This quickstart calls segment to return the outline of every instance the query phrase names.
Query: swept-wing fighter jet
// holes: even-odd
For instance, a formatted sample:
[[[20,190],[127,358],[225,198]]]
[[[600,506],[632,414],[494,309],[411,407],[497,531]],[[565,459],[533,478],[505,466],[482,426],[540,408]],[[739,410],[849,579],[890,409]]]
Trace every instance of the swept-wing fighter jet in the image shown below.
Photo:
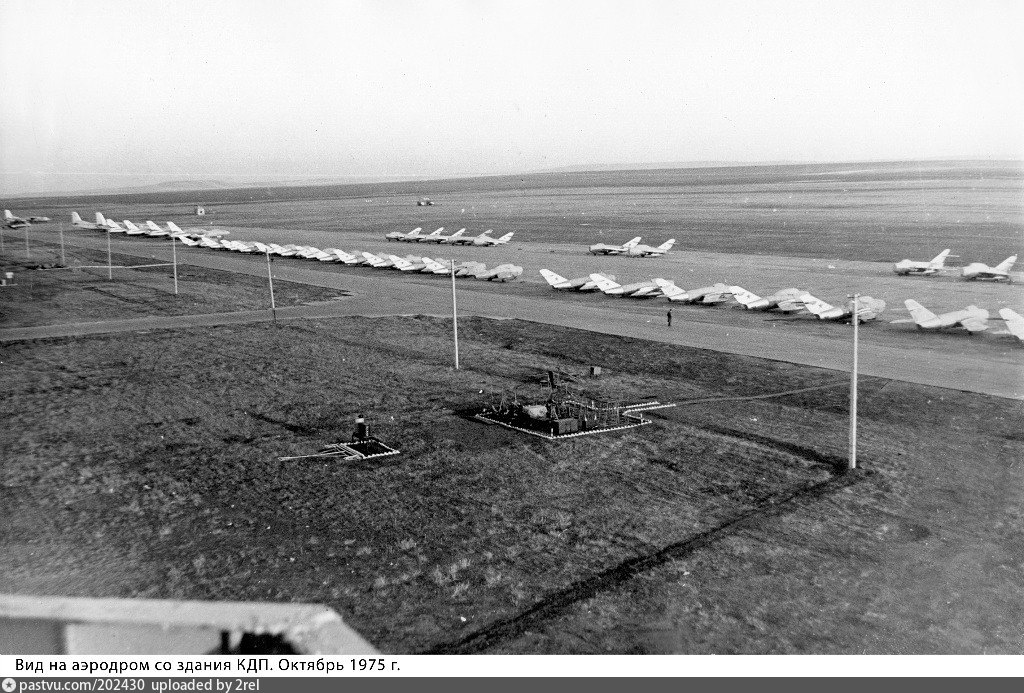
[[[675,239],[671,239],[658,246],[654,247],[644,244],[638,244],[627,249],[623,254],[632,257],[644,257],[661,256],[669,252],[675,242]]]
[[[636,237],[620,246],[600,243],[589,246],[589,253],[597,255],[618,255],[628,253],[630,249],[636,246],[640,243],[642,237]]]
[[[508,282],[517,278],[523,273],[523,267],[509,263],[505,263],[497,266],[490,270],[478,273],[475,275],[477,279],[492,281]]]
[[[95,217],[95,223],[84,221],[77,212],[72,212],[72,227],[81,229],[107,231],[106,221],[102,213],[96,212]]]
[[[123,222],[125,226],[124,232],[128,235],[141,235],[146,233],[146,229],[141,228],[137,226],[131,221],[127,219]],[[167,232],[165,232],[161,235],[167,235]],[[148,235],[157,235],[152,233],[151,233]]]
[[[946,249],[930,261],[915,261],[907,259],[902,260],[894,265],[894,272],[899,275],[919,274],[926,275],[936,274],[944,268],[944,264],[946,257],[950,254],[950,249]]]
[[[998,311],[1000,316],[1006,323],[1008,333],[1013,335],[1024,342],[1024,317],[1009,308],[1003,308]]]
[[[474,261],[459,262],[455,267],[455,276],[458,277],[477,276],[486,272],[487,271],[485,263]]]
[[[422,230],[422,227],[417,227],[409,232],[403,232],[397,231],[388,233],[384,236],[387,241],[395,241],[404,240],[410,237],[419,235]]]
[[[597,285],[599,290],[608,295],[615,295],[636,298],[650,298],[662,295],[662,289],[658,279],[625,285],[621,285],[599,273],[592,273],[589,278]]]
[[[794,312],[804,310],[805,306],[799,299],[806,292],[797,288],[791,288],[783,289],[770,296],[762,298],[739,286],[730,286],[729,290],[736,301],[746,309],[755,310],[764,310],[775,309],[785,312]]]
[[[473,241],[473,245],[486,246],[494,246],[507,244],[514,235],[514,232],[510,232],[500,237],[495,238],[485,235],[478,237]]]
[[[491,241],[496,240],[489,235],[493,232],[489,229],[476,236],[460,236],[449,241],[452,245],[484,245]]]
[[[467,229],[463,228],[448,236],[437,234],[431,234],[420,239],[420,242],[441,244],[446,243],[450,243],[455,239],[461,237]]]
[[[597,284],[592,280],[590,276],[579,277],[574,279],[567,279],[550,270],[545,269],[541,269],[540,272],[549,285],[555,290],[578,291],[585,292],[598,290]],[[597,273],[613,282],[616,276],[603,273]]]
[[[919,329],[938,329],[948,327],[960,327],[971,333],[979,332],[988,329],[987,321],[989,317],[989,311],[971,305],[962,310],[953,311],[937,315],[910,298],[904,302],[911,315],[912,320]],[[908,322],[902,320],[892,322]]]
[[[104,225],[110,233],[126,233],[126,229],[122,227],[114,220],[104,218]]]
[[[27,227],[31,225],[31,222],[27,219],[15,216],[9,210],[5,209],[4,212],[4,225],[10,228],[15,229]]]
[[[720,303],[728,299],[731,294],[730,287],[721,282],[714,285],[691,290],[683,290],[672,282],[664,279],[654,279],[668,300],[675,302],[710,304]]]
[[[1017,260],[1017,255],[1013,255],[1008,258],[996,266],[992,267],[980,262],[971,263],[962,268],[962,274],[965,280],[985,279],[1011,282],[1009,272]]]
[[[429,234],[425,235],[408,236],[401,240],[413,242],[434,242],[441,237],[444,227],[440,227]]]
[[[845,306],[839,307],[833,306],[805,292],[799,299],[810,313],[823,320],[842,320],[853,315],[853,303],[852,298]],[[858,296],[857,320],[861,323],[875,319],[884,311],[886,303],[880,299],[875,299],[869,296]]]

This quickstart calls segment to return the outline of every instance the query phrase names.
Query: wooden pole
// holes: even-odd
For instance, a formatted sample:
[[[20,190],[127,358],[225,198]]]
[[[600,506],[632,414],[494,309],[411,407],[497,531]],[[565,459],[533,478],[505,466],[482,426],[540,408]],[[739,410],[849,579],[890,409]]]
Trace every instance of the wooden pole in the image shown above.
[[[110,229],[108,228],[106,233],[107,241],[108,267],[108,280],[112,280],[112,267],[111,244],[111,238]]]
[[[459,350],[458,341],[457,318],[457,307],[455,281],[455,261],[452,257],[451,264],[452,301],[453,303],[453,324],[454,350],[455,370],[459,370]]]
[[[857,468],[856,454],[857,450],[857,392],[858,370],[858,345],[859,305],[859,294],[853,294],[853,365],[851,374],[850,407],[849,452],[848,469],[852,470]]]
[[[271,305],[273,322],[276,324],[276,307],[274,295],[273,282],[271,268],[271,259],[268,249],[265,253],[267,262],[268,276],[268,281],[270,293]]]
[[[29,236],[28,229],[28,225],[24,226],[25,234],[25,239],[26,259],[30,258]]]
[[[63,222],[60,222],[59,227],[60,244],[61,252],[61,265],[66,267],[65,250],[63,228]]]

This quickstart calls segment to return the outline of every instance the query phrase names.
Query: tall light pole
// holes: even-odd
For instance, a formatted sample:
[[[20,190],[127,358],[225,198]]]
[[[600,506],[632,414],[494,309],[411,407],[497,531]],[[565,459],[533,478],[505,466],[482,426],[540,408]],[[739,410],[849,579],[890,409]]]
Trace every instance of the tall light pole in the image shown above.
[[[455,361],[455,369],[459,371],[459,349],[458,344],[457,313],[456,291],[455,282],[455,267],[456,263],[453,257],[451,260],[451,276],[452,292],[453,314],[454,357]]]
[[[27,223],[24,228],[25,232],[25,239],[26,259],[30,258],[29,236],[28,229],[29,227]]]
[[[853,365],[851,375],[850,400],[849,452],[848,469],[852,470],[857,468],[856,456],[857,438],[857,391],[858,369],[858,336],[859,314],[859,294],[853,294],[852,312],[853,332]]]
[[[107,244],[108,264],[108,280],[112,280],[112,267],[111,244],[111,235],[109,227],[106,233]]]
[[[273,322],[276,324],[276,307],[274,295],[272,274],[271,267],[271,260],[269,250],[265,250],[265,254],[267,262],[268,276],[268,281],[270,293],[271,305]]]
[[[174,282],[174,292],[176,296],[178,293],[178,281],[176,261],[176,237],[172,234],[168,237],[171,239],[172,251],[173,278]]]
[[[61,254],[61,265],[66,267],[65,250],[63,228],[63,222],[60,222],[59,227],[59,231]]]

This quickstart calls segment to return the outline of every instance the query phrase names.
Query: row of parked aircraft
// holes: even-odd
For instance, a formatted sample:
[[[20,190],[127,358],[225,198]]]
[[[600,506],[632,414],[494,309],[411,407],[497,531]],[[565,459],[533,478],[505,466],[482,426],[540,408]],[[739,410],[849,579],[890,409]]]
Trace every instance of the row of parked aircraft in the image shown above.
[[[9,209],[4,209],[4,225],[9,228],[15,229],[27,227],[34,223],[43,223],[51,221],[49,217],[41,216],[31,216],[24,218],[13,215]]]
[[[763,298],[739,286],[717,283],[713,285],[684,291],[672,281],[660,278],[623,285],[617,283],[611,275],[596,273],[574,279],[567,279],[548,269],[541,269],[540,273],[551,287],[557,290],[600,291],[608,295],[636,298],[666,297],[669,301],[705,305],[714,305],[731,299],[748,309],[773,309],[785,312],[808,311],[823,320],[841,320],[851,318],[853,310],[853,301],[848,302],[845,306],[834,306],[798,288],[787,288]],[[862,295],[858,300],[857,317],[860,323],[874,319],[885,309],[885,301]]]
[[[972,262],[961,269],[962,276],[967,280],[985,279],[989,280],[1013,282],[1009,274],[1017,259],[1017,255],[1012,255],[1002,262],[993,267],[980,262]],[[945,249],[938,255],[930,261],[916,261],[908,259],[902,260],[894,265],[894,272],[899,275],[932,275],[937,274],[945,270],[945,259],[950,256],[951,249]]]
[[[161,228],[155,222],[147,220],[141,228],[129,220],[123,220],[123,226],[114,220],[106,218],[102,213],[96,212],[94,222],[85,222],[77,212],[72,212],[72,227],[85,230],[95,230],[113,233],[123,233],[127,235],[145,235],[153,237],[165,237],[170,236],[184,240],[185,239],[216,238],[228,235],[229,232],[221,230],[192,229],[184,230],[172,222],[166,222],[166,228]]]
[[[634,257],[657,257],[662,256],[669,252],[675,243],[675,239],[671,239],[658,246],[651,246],[639,243],[643,237],[636,237],[620,246],[600,243],[589,246],[589,253],[597,255],[620,255]]]
[[[508,233],[496,239],[490,235],[493,231],[489,229],[476,236],[464,236],[467,229],[463,228],[449,235],[443,235],[444,227],[439,228],[429,234],[422,234],[422,228],[418,227],[409,232],[390,232],[384,236],[387,241],[430,243],[458,245],[493,246],[508,244],[515,232]]]
[[[453,261],[411,255],[403,258],[392,255],[377,255],[367,252],[350,253],[336,248],[320,249],[310,246],[267,244],[256,241],[225,240],[228,231],[196,229],[183,230],[172,222],[166,222],[166,228],[162,228],[153,221],[146,221],[142,228],[125,219],[122,226],[97,212],[95,222],[85,222],[77,212],[72,212],[72,225],[76,228],[109,232],[119,232],[127,235],[170,236],[188,246],[228,250],[245,253],[257,252],[284,257],[291,257],[338,263],[355,266],[360,265],[378,268],[392,268],[402,271],[451,275]],[[523,273],[523,267],[507,263],[488,269],[484,263],[469,261],[454,264],[455,276],[494,281],[511,281]]]

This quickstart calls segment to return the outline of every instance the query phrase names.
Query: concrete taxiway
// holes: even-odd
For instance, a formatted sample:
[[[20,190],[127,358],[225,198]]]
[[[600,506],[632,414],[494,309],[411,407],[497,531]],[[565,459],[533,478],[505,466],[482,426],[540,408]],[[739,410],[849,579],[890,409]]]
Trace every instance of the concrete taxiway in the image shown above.
[[[694,287],[717,277],[749,277],[752,290],[789,285],[830,287],[819,292],[827,299],[854,289],[893,301],[897,289],[943,310],[971,302],[993,310],[1004,305],[1019,307],[1022,293],[1018,285],[958,282],[948,278],[909,278],[883,274],[881,264],[714,254],[682,253],[659,259],[598,258],[562,247],[524,244],[510,248],[454,248],[458,258],[490,262],[511,261],[528,268],[523,281],[505,285],[457,279],[460,314],[518,319],[847,371],[853,362],[849,326],[821,323],[813,319],[782,320],[744,310],[677,306],[673,328],[665,326],[666,300],[637,301],[599,296],[566,295],[549,290],[530,269],[548,265],[569,277],[605,268],[630,281],[652,276],[695,275]],[[1024,350],[1014,338],[985,335],[987,341],[961,334],[929,335],[895,326],[869,324],[861,328],[860,367],[861,374],[1024,400]],[[273,263],[274,278],[340,290],[349,295],[336,301],[277,310],[279,320],[357,315],[450,315],[451,285],[445,277],[347,267],[307,260],[278,259]],[[271,320],[269,310],[237,313],[136,319],[0,330],[0,341]],[[267,272],[263,256],[178,246],[180,263],[259,276]],[[117,253],[168,260],[171,252],[166,241],[130,237],[115,241]],[[385,249],[397,254],[453,254],[453,249],[378,242],[375,248],[368,240],[360,244],[371,251]],[[68,240],[69,244],[105,250],[105,239],[84,232]],[[254,237],[279,243],[303,241],[263,235]],[[332,244],[319,241],[320,246],[355,247],[336,238]]]

